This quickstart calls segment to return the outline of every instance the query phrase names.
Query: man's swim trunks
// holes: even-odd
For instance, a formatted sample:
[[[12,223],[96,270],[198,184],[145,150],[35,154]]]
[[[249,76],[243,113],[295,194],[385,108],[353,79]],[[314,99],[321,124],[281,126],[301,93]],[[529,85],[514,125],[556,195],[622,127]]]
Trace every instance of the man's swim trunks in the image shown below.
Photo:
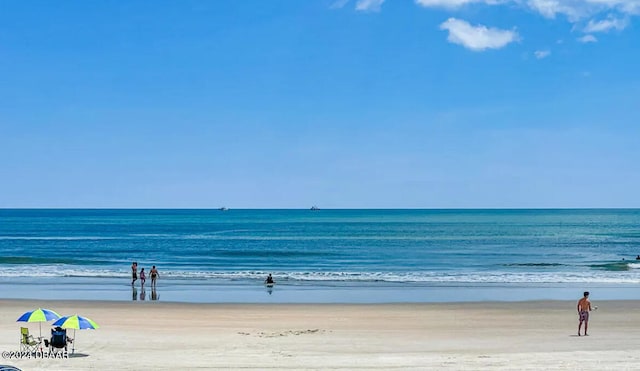
[[[580,321],[588,321],[589,319],[589,311],[580,311],[579,315],[580,317]]]

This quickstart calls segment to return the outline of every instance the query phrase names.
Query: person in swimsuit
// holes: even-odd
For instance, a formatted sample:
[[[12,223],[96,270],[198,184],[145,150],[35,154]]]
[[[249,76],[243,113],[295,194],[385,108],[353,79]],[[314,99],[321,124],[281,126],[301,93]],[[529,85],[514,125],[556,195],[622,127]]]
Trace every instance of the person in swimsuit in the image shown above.
[[[146,276],[145,273],[144,268],[141,268],[140,274],[141,286],[143,287],[146,280]]]
[[[270,285],[274,284],[276,282],[273,279],[271,274],[269,274],[267,278],[265,280],[265,284]]]
[[[133,286],[135,282],[137,279],[137,262],[133,262],[131,267],[132,271],[132,280],[131,285]]]
[[[156,281],[159,276],[158,269],[157,271],[155,264],[150,271],[151,280],[152,284],[152,288],[156,286]]]
[[[584,292],[584,297],[579,300],[577,304],[577,308],[579,319],[578,335],[579,337],[582,325],[584,322],[584,335],[587,336],[587,331],[589,316],[589,312],[592,310],[591,303],[588,298],[589,296],[589,292]]]

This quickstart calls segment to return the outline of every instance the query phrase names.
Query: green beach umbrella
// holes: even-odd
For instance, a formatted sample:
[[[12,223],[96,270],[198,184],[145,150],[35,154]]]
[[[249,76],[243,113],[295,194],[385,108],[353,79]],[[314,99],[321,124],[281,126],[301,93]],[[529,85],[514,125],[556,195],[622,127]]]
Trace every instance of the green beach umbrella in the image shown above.
[[[73,354],[75,350],[75,331],[85,329],[96,329],[100,326],[92,320],[88,318],[76,315],[69,316],[63,317],[54,322],[51,326],[58,326],[67,329],[74,329],[74,339],[72,349]]]
[[[17,320],[17,322],[40,322],[40,338],[42,337],[41,332],[41,323],[53,320],[59,319],[60,317],[56,312],[48,309],[39,308],[32,311],[26,312],[21,316]]]

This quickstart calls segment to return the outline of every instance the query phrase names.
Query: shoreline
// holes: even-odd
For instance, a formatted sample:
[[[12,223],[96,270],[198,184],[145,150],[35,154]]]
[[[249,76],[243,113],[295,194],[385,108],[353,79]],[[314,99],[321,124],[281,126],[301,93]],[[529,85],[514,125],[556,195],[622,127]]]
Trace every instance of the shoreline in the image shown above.
[[[531,309],[537,304],[549,309],[567,308],[567,304],[575,306],[582,295],[573,300],[532,300],[510,301],[476,301],[454,302],[408,302],[386,303],[281,303],[277,302],[267,303],[218,302],[214,303],[194,302],[154,301],[126,301],[75,299],[24,299],[4,298],[0,297],[0,306],[36,305],[42,307],[58,305],[66,308],[72,306],[86,308],[91,308],[109,306],[120,308],[133,307],[149,303],[150,306],[176,308],[183,306],[188,307],[235,308],[288,307],[308,308],[327,307],[359,307],[363,308],[372,307],[420,307],[461,308],[466,307],[480,309],[484,309],[500,307],[508,308],[523,307],[523,309]],[[640,299],[616,300],[594,300],[590,297],[591,302],[597,306],[603,305],[620,308],[630,306],[640,307]],[[592,312],[597,312],[600,308]]]
[[[6,363],[28,370],[51,369],[82,370],[89,368],[134,370],[142,367],[156,369],[328,369],[449,369],[456,370],[493,369],[557,369],[610,370],[631,369],[640,362],[636,349],[640,336],[637,330],[640,321],[639,300],[619,301],[593,301],[600,308],[592,314],[588,337],[577,337],[576,300],[560,301],[376,304],[238,304],[169,303],[155,302],[150,304],[106,301],[16,300],[0,299],[0,350],[17,350],[19,327],[26,324],[14,322],[16,318],[25,311],[40,307],[56,310],[62,315],[77,313],[92,319],[100,325],[100,329],[78,331],[75,336],[76,355],[64,360],[40,359],[2,360]],[[31,332],[37,334],[38,324],[28,323]],[[43,323],[43,333],[49,330]]]
[[[119,302],[136,301],[152,301],[194,303],[253,303],[257,304],[282,303],[320,304],[325,303],[363,304],[386,303],[443,303],[499,301],[512,302],[536,300],[564,300],[581,295],[583,291],[592,291],[593,297],[603,300],[634,300],[639,298],[636,284],[605,284],[583,283],[527,284],[488,283],[480,284],[374,284],[334,284],[322,282],[315,284],[296,285],[285,282],[276,284],[274,288],[266,287],[261,282],[223,282],[219,283],[170,280],[160,281],[154,291],[148,283],[143,291],[139,284],[132,286],[126,281],[119,279],[99,279],[89,280],[72,277],[58,278],[38,278],[16,278],[0,280],[0,298],[13,299],[74,300],[99,300]]]

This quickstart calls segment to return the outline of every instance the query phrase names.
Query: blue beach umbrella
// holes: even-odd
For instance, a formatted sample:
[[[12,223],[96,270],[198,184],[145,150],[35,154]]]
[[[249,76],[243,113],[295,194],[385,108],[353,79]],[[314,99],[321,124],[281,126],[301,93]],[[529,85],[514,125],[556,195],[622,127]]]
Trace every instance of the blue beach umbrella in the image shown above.
[[[16,322],[40,322],[40,337],[42,337],[41,332],[41,323],[53,320],[59,319],[61,317],[56,312],[48,309],[39,308],[32,311],[26,312],[18,318]]]
[[[75,350],[75,331],[79,329],[96,329],[100,326],[92,320],[88,318],[77,315],[73,315],[71,316],[66,316],[60,318],[51,325],[54,326],[58,326],[67,329],[74,329],[74,339],[72,349],[73,354]]]

